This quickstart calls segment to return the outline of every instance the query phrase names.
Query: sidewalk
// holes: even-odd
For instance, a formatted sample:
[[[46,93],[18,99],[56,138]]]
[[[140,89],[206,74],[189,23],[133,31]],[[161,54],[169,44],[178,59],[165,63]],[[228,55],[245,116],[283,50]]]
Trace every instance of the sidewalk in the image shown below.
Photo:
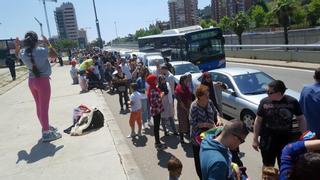
[[[39,142],[41,135],[41,129],[36,114],[35,105],[26,81],[24,81],[4,94],[0,95],[0,111],[2,116],[0,122],[0,179],[15,179],[34,180],[32,179],[58,180],[71,179],[82,180],[93,179],[91,180],[110,179],[118,180],[135,179],[143,179],[143,178],[133,159],[130,151],[124,142],[124,138],[115,123],[112,113],[106,104],[103,94],[99,91],[93,91],[83,94],[79,94],[79,85],[71,85],[71,80],[69,73],[70,66],[54,66],[51,78],[51,88],[52,90],[50,108],[50,123],[58,128],[63,135],[62,139],[48,143],[43,143]],[[85,135],[76,137],[63,133],[63,130],[72,124],[72,109],[82,103],[91,106],[96,106],[104,113],[106,123],[104,127],[98,130]]]
[[[255,64],[271,66],[283,67],[294,68],[304,69],[311,70],[315,70],[315,69],[320,67],[320,62],[319,64],[315,63],[311,63],[297,62],[289,61],[271,60],[254,59],[238,58],[226,57],[227,61],[228,62],[232,62],[248,64]],[[317,58],[316,56],[315,58]]]

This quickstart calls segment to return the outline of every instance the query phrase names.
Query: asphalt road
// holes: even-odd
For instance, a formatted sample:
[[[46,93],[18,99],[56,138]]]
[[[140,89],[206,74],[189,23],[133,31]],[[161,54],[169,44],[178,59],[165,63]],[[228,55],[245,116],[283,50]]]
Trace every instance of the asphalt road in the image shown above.
[[[183,162],[183,169],[181,179],[192,180],[197,178],[194,166],[192,150],[190,144],[183,145],[179,144],[179,138],[175,136],[170,136],[164,137],[161,131],[161,140],[168,145],[168,149],[161,151],[156,151],[154,147],[154,139],[152,129],[148,129],[143,132],[144,136],[138,139],[126,139],[126,141],[134,155],[134,157],[138,165],[146,179],[158,180],[166,179],[168,175],[166,168],[166,164],[171,155],[177,156]],[[286,83],[287,87],[300,92],[304,84],[308,84],[313,82],[312,75],[313,75],[313,71],[294,69],[276,67],[272,67],[256,65],[249,65],[234,63],[228,63],[228,67],[242,67],[258,69],[267,73],[276,79],[281,79]],[[251,146],[252,142],[252,134],[249,134],[245,143],[241,145],[240,149],[243,154],[242,160],[247,168],[247,172],[250,178],[254,180],[256,179],[260,179],[261,175],[262,159],[261,161],[260,153],[253,150]],[[106,100],[124,136],[129,134],[130,130],[128,122],[129,120],[129,114],[124,115],[119,113],[120,107],[117,94],[113,95],[106,93]]]
[[[308,70],[299,69],[287,68],[271,66],[256,65],[250,64],[236,63],[228,62],[226,67],[239,67],[257,69],[262,71],[268,74],[275,79],[283,80],[287,87],[293,90],[300,92],[305,84],[309,84],[313,83],[313,77],[314,71]]]

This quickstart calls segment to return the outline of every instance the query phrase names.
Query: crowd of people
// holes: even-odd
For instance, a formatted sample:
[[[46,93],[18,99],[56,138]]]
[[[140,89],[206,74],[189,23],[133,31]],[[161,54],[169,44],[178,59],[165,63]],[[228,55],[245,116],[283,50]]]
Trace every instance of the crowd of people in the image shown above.
[[[244,143],[249,131],[245,124],[239,120],[232,120],[224,124],[222,120],[222,107],[221,90],[228,88],[222,82],[213,83],[209,73],[203,72],[201,85],[193,87],[190,73],[182,75],[178,83],[174,79],[173,73],[168,61],[163,66],[158,66],[155,74],[151,74],[148,69],[136,55],[129,58],[121,57],[119,53],[115,52],[77,51],[72,54],[70,73],[73,84],[80,84],[81,94],[95,88],[106,90],[119,96],[119,109],[122,114],[130,113],[129,124],[131,131],[128,138],[142,135],[142,130],[153,127],[156,150],[162,150],[168,147],[160,141],[160,124],[165,136],[179,136],[181,144],[185,144],[188,139],[192,146],[195,168],[199,179],[215,179],[219,180],[228,179],[247,179],[246,169],[239,157],[239,145]],[[320,67],[314,73],[315,83],[304,87],[299,101],[285,94],[286,86],[281,80],[275,80],[268,84],[267,97],[260,101],[254,126],[252,147],[256,150],[261,152],[263,167],[262,179],[302,179],[306,177],[311,180],[318,179],[317,170],[320,170],[320,154],[317,152],[320,148],[320,119]],[[51,67],[48,61],[48,56],[58,56],[49,42],[44,36],[45,48],[38,47],[38,36],[33,32],[29,32],[25,35],[24,48],[20,50],[20,41],[16,39],[16,55],[20,57],[30,70],[29,79],[29,86],[36,104],[37,114],[42,127],[42,140],[47,142],[61,138],[61,134],[54,127],[49,125],[48,111],[50,98],[50,85],[49,78],[51,74]],[[182,169],[182,162],[173,156],[168,163],[169,174],[171,179],[178,179]],[[298,121],[301,133],[300,139],[292,135],[292,123],[294,119]],[[178,127],[175,121],[175,113],[177,113]],[[279,171],[275,168],[276,159]]]

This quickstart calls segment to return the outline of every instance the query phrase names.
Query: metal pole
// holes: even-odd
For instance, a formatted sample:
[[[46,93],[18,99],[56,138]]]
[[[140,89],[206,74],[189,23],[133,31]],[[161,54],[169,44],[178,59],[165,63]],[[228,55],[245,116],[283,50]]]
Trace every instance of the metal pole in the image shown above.
[[[94,11],[95,15],[96,26],[97,26],[98,39],[100,47],[101,48],[103,48],[101,36],[100,30],[99,23],[97,16],[96,8],[95,4],[95,0],[93,0]]]
[[[118,40],[118,34],[116,21],[114,21],[115,27],[116,37]]]
[[[41,32],[42,37],[43,35],[43,31],[42,24],[35,16],[34,18],[40,26]]]
[[[46,7],[45,0],[43,0],[43,3],[45,14],[47,26],[49,38],[51,38],[51,35],[49,23],[47,13]]]

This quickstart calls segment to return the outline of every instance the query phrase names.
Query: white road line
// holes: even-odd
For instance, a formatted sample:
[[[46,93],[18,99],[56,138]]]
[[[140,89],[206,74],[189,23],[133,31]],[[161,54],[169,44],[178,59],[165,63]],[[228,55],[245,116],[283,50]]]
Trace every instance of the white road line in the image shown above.
[[[315,71],[302,69],[294,68],[282,67],[270,65],[266,65],[252,64],[239,63],[233,62],[227,62],[227,64],[237,64],[247,66],[257,66],[271,68],[283,69],[288,70],[301,71],[313,73]]]

